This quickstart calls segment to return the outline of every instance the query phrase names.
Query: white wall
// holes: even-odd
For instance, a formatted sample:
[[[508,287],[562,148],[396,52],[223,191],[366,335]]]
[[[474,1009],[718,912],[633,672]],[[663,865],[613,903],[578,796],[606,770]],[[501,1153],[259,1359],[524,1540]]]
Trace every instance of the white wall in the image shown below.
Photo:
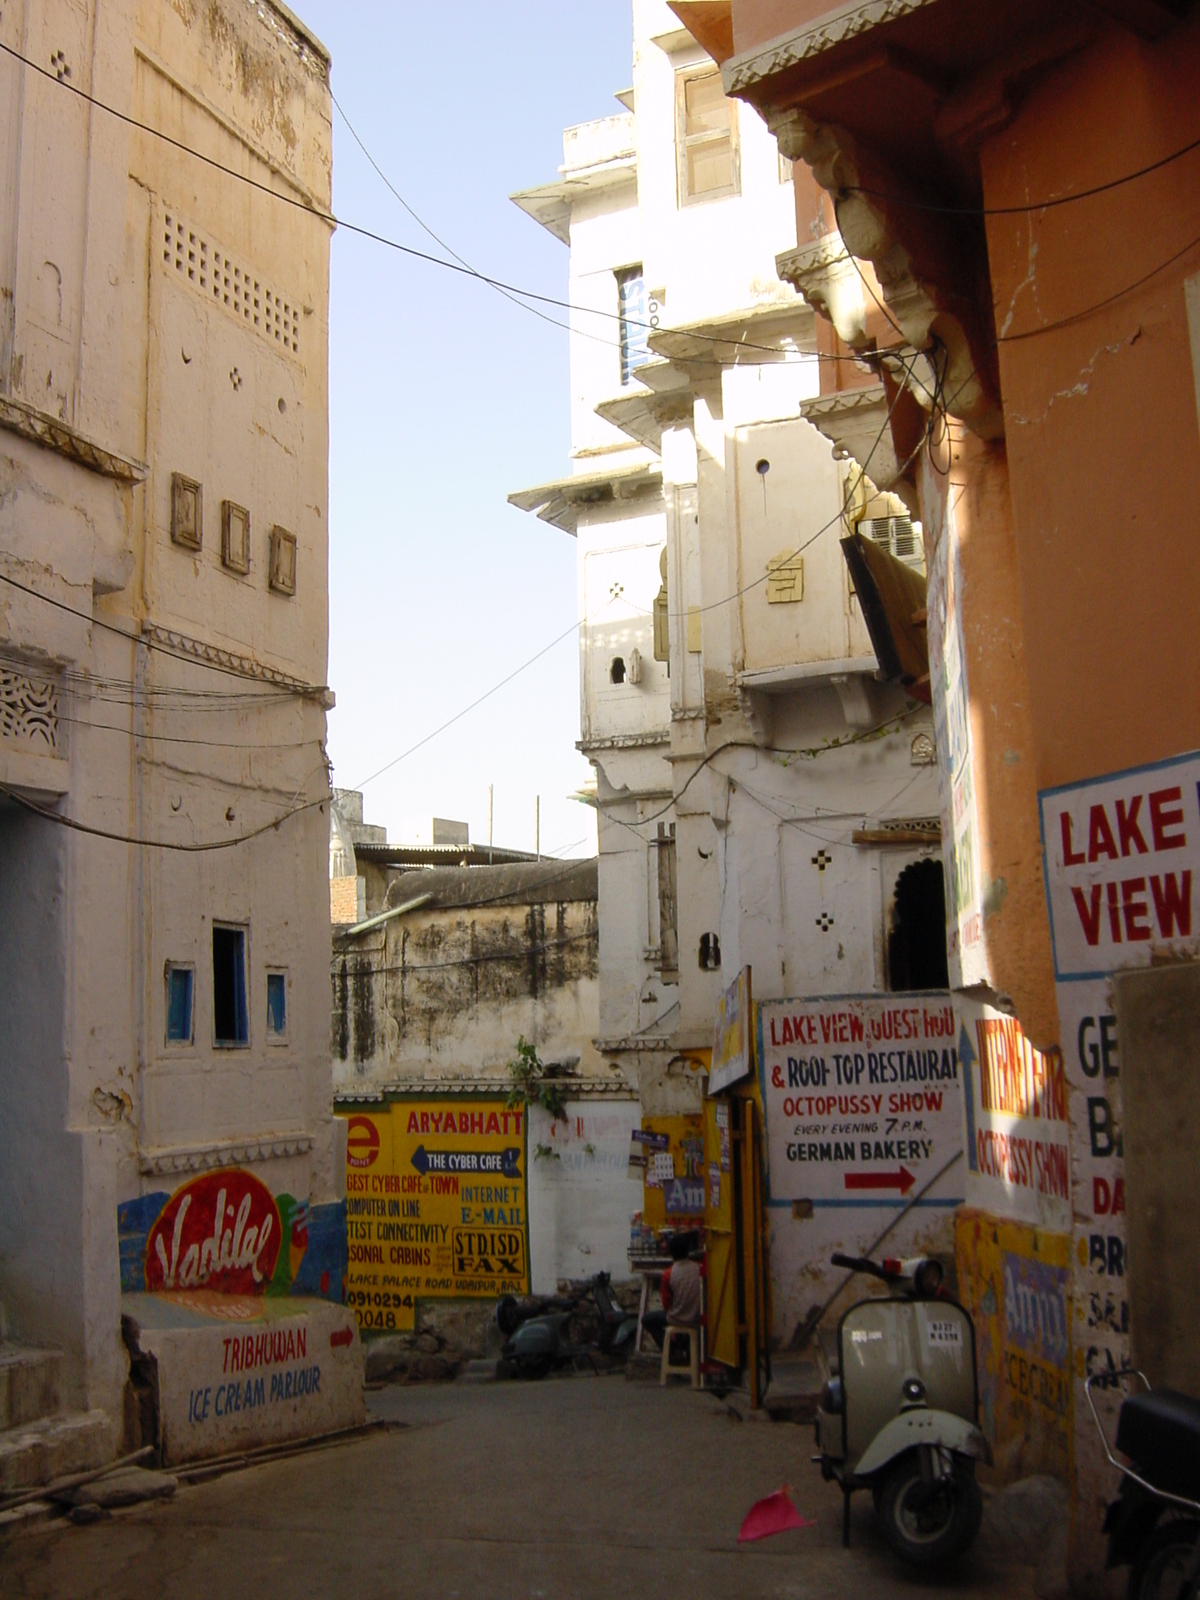
[[[528,1184],[532,1291],[536,1294],[554,1293],[559,1279],[582,1279],[604,1270],[616,1281],[630,1278],[627,1255],[631,1215],[642,1208],[642,1182],[627,1177],[631,1130],[640,1126],[641,1111],[637,1100],[568,1102],[566,1121],[552,1123],[548,1112],[539,1107],[530,1108],[528,1134]]]

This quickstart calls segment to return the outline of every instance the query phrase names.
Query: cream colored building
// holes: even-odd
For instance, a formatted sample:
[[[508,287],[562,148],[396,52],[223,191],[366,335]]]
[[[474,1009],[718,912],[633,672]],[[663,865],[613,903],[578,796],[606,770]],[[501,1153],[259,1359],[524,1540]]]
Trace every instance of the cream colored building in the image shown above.
[[[724,98],[719,68],[664,0],[633,0],[633,87],[618,96],[627,113],[567,131],[559,180],[513,198],[570,248],[572,473],[510,498],[579,538],[583,749],[597,767],[600,812],[601,1050],[636,1067],[645,1112],[698,1110],[719,993],[746,964],[752,967],[756,1000],[914,988],[903,908],[914,894],[923,918],[943,915],[931,713],[883,681],[838,542],[857,527],[921,570],[920,531],[889,486],[898,469],[890,444],[861,450],[866,475],[840,440],[846,429],[886,433],[879,386],[824,401],[812,308],[776,267],[798,256],[792,170],[754,110]],[[776,1213],[771,1236],[778,1334],[786,1338],[805,1311],[832,1247],[828,1233],[791,1227]],[[854,301],[836,262],[821,281]],[[664,960],[663,908],[671,906],[671,965]],[[920,948],[945,953],[941,930]]]
[[[302,24],[276,0],[213,0],[202,9],[154,0],[20,0],[0,15],[0,290],[0,972],[0,1294],[12,1338],[62,1350],[60,1404],[103,1414],[114,1449],[121,1431],[129,1364],[121,1333],[122,1306],[153,1322],[154,1226],[173,1193],[213,1171],[237,1173],[220,1193],[260,1183],[278,1253],[272,1287],[341,1299],[344,1164],[335,1142],[329,1065],[327,688],[327,370],[331,162],[329,55]],[[190,1286],[221,1291],[235,1276],[201,1254]],[[190,1229],[212,1202],[203,1183],[190,1192]],[[190,1285],[176,1262],[172,1287]]]

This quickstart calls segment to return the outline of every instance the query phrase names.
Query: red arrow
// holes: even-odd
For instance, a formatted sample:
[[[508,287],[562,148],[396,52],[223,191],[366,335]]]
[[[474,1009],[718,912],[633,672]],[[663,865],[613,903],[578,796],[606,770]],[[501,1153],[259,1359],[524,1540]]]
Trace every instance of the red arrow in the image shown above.
[[[844,1179],[846,1190],[899,1189],[901,1195],[907,1194],[916,1181],[913,1175],[902,1165],[898,1172],[886,1173],[845,1173]]]

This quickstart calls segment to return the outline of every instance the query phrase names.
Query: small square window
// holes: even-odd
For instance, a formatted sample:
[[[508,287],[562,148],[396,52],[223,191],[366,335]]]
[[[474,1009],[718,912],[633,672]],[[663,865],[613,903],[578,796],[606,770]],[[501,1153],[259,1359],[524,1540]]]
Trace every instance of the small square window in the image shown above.
[[[171,522],[171,538],[174,543],[197,552],[202,546],[202,489],[200,484],[178,473],[173,473],[172,479]]]
[[[178,965],[168,962],[165,969],[166,1001],[166,1043],[191,1043],[193,1038],[193,1006],[194,972],[191,966]]]
[[[286,999],[286,974],[282,972],[268,972],[266,980],[267,1004],[267,1030],[269,1038],[278,1041],[286,1038],[287,1026]]]
[[[248,575],[250,563],[250,518],[248,510],[228,500],[222,502],[222,562],[226,569],[241,575]]]
[[[296,591],[296,540],[295,535],[276,525],[272,530],[270,541],[270,589],[288,595],[294,595]]]
[[[213,926],[214,1040],[218,1046],[240,1046],[248,1044],[249,1038],[246,981],[246,929],[224,926]]]

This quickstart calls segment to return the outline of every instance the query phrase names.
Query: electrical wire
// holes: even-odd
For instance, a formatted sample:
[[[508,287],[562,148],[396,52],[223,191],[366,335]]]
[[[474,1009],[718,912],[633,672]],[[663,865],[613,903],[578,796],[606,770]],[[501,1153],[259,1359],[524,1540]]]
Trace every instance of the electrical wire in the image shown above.
[[[326,797],[297,806],[248,832],[232,838],[195,844],[146,839],[96,827],[50,810],[31,801],[13,789],[0,784],[0,794],[21,808],[53,824],[82,834],[136,847],[183,853],[206,853],[236,847],[280,827],[292,817],[326,804]]]
[[[1085,320],[1101,310],[1132,293],[1194,250],[1200,247],[1200,235],[1168,258],[1130,284],[1088,307],[1057,320],[1019,333],[997,336],[997,343],[1002,344],[1021,342],[1053,332]]]
[[[688,330],[661,330],[614,312],[575,305],[567,300],[526,289],[477,270],[456,259],[448,260],[404,244],[364,226],[345,220],[307,199],[285,193],[198,150],[171,135],[109,105],[68,80],[61,78],[1,40],[0,51],[55,85],[128,126],[154,138],[249,187],[296,210],[300,210],[330,227],[371,241],[410,258],[470,278],[506,294],[553,307],[649,331],[685,331],[695,339],[715,345],[738,344],[742,349],[762,351],[777,357],[778,347]],[[857,363],[858,357],[811,353],[805,353],[806,359]]]
[[[69,615],[117,636],[131,644],[141,645],[146,649],[190,665],[195,665],[246,681],[247,673],[166,646],[141,634],[135,634],[100,617],[79,610],[19,581],[6,573],[0,571],[0,581]],[[326,686],[305,686],[301,688],[275,684],[267,680],[262,680],[265,688],[279,698],[318,696],[328,692]],[[7,48],[0,42],[0,50]]]
[[[857,185],[845,187],[841,194],[858,193],[906,208],[946,215],[983,218],[1022,215],[1053,209],[1112,191],[1158,171],[1200,148],[1200,137],[1154,162],[1114,179],[1068,194],[1020,205],[992,207],[959,207],[921,201]]]

